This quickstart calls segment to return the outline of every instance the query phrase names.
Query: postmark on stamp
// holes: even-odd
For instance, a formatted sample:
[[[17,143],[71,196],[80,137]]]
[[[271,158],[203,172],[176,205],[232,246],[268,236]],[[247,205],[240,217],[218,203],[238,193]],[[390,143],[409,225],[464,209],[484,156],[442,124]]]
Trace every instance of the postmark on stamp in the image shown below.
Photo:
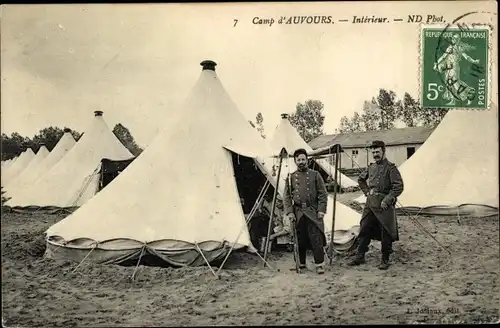
[[[420,89],[421,103],[424,108],[469,109],[489,109],[489,91],[490,72],[489,68],[490,54],[490,29],[488,25],[472,25],[474,26],[459,25],[442,27],[434,26],[423,26],[421,32],[421,55],[420,59],[421,79]]]

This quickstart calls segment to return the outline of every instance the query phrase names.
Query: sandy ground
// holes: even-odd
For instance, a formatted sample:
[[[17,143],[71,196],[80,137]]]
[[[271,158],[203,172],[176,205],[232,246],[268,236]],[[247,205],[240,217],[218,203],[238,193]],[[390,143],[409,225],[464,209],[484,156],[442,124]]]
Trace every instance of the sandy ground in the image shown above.
[[[399,221],[402,240],[396,244],[389,271],[381,271],[376,268],[381,255],[375,247],[368,253],[366,265],[355,268],[347,267],[345,258],[336,258],[332,267],[328,267],[325,275],[319,276],[314,271],[298,274],[288,269],[294,266],[292,253],[272,253],[269,262],[274,269],[265,268],[257,256],[244,253],[234,254],[225,266],[220,280],[215,280],[208,267],[174,269],[168,268],[139,267],[135,283],[130,279],[135,267],[93,265],[85,262],[78,267],[78,263],[58,262],[43,258],[43,231],[63,216],[60,215],[33,215],[3,214],[2,219],[2,298],[4,326],[48,326],[63,327],[229,325],[354,324],[437,323],[492,323],[499,319],[499,217],[480,219],[461,219],[460,225],[455,218],[419,218],[419,220],[453,255],[448,255],[429,237],[420,232],[408,218],[401,217]]]

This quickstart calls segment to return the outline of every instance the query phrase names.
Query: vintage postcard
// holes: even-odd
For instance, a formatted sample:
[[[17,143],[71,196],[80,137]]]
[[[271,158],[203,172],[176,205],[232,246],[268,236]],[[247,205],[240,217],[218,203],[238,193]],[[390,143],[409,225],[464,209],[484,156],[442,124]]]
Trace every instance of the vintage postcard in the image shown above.
[[[108,4],[5,4],[0,7],[1,72],[2,320],[3,326],[191,326],[298,325],[498,323],[500,315],[499,264],[498,81],[498,9],[495,1],[339,1],[331,2]]]

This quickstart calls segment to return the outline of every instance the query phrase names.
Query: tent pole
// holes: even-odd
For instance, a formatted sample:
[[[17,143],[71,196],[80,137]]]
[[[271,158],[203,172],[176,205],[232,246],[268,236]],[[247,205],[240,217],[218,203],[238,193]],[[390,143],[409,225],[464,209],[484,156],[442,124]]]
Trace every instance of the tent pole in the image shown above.
[[[340,173],[340,168],[342,167],[342,158],[340,153],[339,155],[339,159],[338,168],[337,166],[336,170],[339,170]],[[342,190],[342,180],[341,182],[342,178],[342,176],[343,175],[339,174],[338,179],[339,177],[339,184],[338,182],[340,190]]]
[[[335,160],[335,169],[334,180],[333,209],[332,220],[331,237],[329,253],[329,265],[331,266],[333,261],[334,245],[334,233],[336,214],[336,207],[338,180],[338,175],[339,153],[339,146],[336,147]]]
[[[268,227],[265,246],[264,255],[263,260],[264,258],[264,266],[266,266],[266,262],[269,245],[270,239],[271,229],[276,205],[276,201],[278,193],[278,189],[280,180],[282,165],[283,159],[286,153],[286,149],[282,148],[279,155],[280,156],[279,165],[277,176],[276,186],[273,197],[272,206]]]

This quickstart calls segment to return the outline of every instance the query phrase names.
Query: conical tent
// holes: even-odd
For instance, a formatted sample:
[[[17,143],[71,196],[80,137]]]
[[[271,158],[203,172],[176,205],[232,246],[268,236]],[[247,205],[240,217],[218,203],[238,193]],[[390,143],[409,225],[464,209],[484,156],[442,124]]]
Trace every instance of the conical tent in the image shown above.
[[[81,206],[96,194],[98,188],[100,163],[103,158],[120,160],[132,158],[133,156],[116,137],[103,119],[101,111],[96,111],[92,122],[81,138],[63,158],[38,180],[20,195],[13,195],[6,205],[14,208],[39,207],[56,208],[68,208]]]
[[[403,163],[399,168],[404,182],[405,187],[398,204],[402,213],[418,213],[424,215],[448,215],[481,216],[498,213],[499,200],[498,157],[498,107],[494,104],[490,110],[450,110],[427,140],[410,159]],[[360,203],[364,203],[367,198],[363,195],[355,200]]]
[[[22,172],[21,172],[14,178],[6,184],[5,188],[9,196],[11,195],[10,190],[23,183],[21,182],[32,174],[32,173],[46,157],[49,153],[48,149],[44,145],[40,145],[39,149],[34,157]]]
[[[69,129],[65,129],[63,135],[59,141],[49,154],[28,174],[23,175],[22,179],[16,179],[16,185],[8,190],[9,195],[13,196],[18,195],[21,199],[25,196],[23,195],[28,185],[34,183],[38,180],[63,158],[66,154],[76,143]]]
[[[308,153],[314,151],[302,138],[295,128],[291,124],[288,118],[288,114],[282,114],[282,118],[274,133],[271,143],[274,152],[278,152],[283,146],[291,156],[295,150],[301,148],[305,149]],[[312,159],[319,168],[333,178],[335,171],[335,166],[330,164],[328,160],[323,158]],[[347,188],[358,187],[357,183],[339,171],[338,174],[338,179],[342,188]],[[295,163],[291,161],[291,167],[292,173],[296,168]]]
[[[4,165],[3,167],[2,165],[2,170],[4,170],[6,172],[8,169],[10,167],[15,163],[18,158],[17,156],[13,158],[6,161]]]
[[[6,171],[2,170],[2,184],[5,185],[9,183],[13,179],[17,177],[19,173],[20,173],[28,166],[31,161],[35,156],[35,155],[31,148],[29,148],[24,151],[12,165]]]
[[[2,161],[1,164],[1,168],[4,169],[5,169],[12,163],[13,159],[9,159],[9,160]]]
[[[225,91],[215,72],[215,62],[204,60],[202,73],[182,107],[177,110],[179,117],[168,124],[136,160],[107,187],[72,214],[49,228],[47,232],[48,256],[67,256],[77,260],[89,255],[88,260],[100,262],[117,263],[149,254],[175,265],[198,265],[220,259],[228,253],[231,246],[237,241],[235,248],[252,247],[235,179],[232,153],[254,158],[258,156],[269,156],[271,151],[256,130],[252,128]]]

